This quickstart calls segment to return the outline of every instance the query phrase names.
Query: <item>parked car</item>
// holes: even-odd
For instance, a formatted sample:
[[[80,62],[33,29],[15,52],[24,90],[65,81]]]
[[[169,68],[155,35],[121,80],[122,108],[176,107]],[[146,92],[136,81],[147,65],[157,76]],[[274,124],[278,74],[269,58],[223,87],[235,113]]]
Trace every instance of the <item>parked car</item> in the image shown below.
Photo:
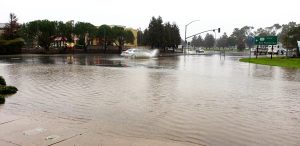
[[[268,49],[266,48],[260,48],[256,49],[258,48],[253,48],[253,51],[251,48],[251,52],[252,50],[255,56],[256,54],[260,55],[266,55],[268,51]]]
[[[281,54],[282,55],[287,52],[286,51],[284,48],[280,48],[279,45],[273,45],[273,52],[272,49],[272,45],[269,45],[268,48],[268,54],[272,54],[271,53],[279,55]]]

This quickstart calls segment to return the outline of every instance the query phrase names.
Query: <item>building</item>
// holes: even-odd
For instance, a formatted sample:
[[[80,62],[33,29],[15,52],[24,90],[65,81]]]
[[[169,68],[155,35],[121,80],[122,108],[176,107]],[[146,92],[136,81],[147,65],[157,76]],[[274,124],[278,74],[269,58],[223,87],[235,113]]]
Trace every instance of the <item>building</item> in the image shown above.
[[[133,33],[134,37],[134,41],[132,45],[131,43],[129,44],[125,44],[125,47],[130,47],[128,48],[133,47],[137,47],[138,45],[137,39],[138,35],[138,30],[136,29],[130,28],[126,28],[129,30]]]

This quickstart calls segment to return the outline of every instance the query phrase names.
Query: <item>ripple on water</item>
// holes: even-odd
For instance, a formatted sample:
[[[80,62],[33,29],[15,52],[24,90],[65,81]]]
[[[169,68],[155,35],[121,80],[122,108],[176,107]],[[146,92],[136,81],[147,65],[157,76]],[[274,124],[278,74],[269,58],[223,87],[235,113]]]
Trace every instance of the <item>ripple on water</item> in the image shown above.
[[[61,62],[64,58],[49,57],[55,62],[51,64],[29,63],[14,63],[8,66],[0,66],[0,74],[4,75],[9,83],[18,87],[19,92],[12,96],[8,97],[5,105],[0,108],[4,111],[19,114],[30,115],[34,114],[51,118],[65,119],[71,123],[87,124],[88,130],[109,135],[117,135],[178,141],[197,145],[218,146],[228,145],[232,146],[249,145],[282,146],[280,145],[298,146],[300,142],[300,130],[299,126],[300,100],[298,70],[288,70],[277,68],[271,68],[263,66],[241,65],[235,60],[222,60],[217,56],[211,56],[191,57],[185,56],[185,58],[177,57],[164,58],[150,61],[128,60],[121,60],[121,63],[129,63],[134,67],[118,68],[95,66],[69,65]],[[85,58],[74,58],[78,65]],[[159,66],[153,70],[152,66]]]

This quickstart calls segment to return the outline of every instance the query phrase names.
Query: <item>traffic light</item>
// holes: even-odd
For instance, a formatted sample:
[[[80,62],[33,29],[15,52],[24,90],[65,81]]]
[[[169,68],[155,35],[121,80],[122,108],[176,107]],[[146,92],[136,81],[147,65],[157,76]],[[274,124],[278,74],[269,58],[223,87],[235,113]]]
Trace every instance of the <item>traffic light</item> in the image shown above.
[[[218,33],[220,33],[220,28],[218,28]]]

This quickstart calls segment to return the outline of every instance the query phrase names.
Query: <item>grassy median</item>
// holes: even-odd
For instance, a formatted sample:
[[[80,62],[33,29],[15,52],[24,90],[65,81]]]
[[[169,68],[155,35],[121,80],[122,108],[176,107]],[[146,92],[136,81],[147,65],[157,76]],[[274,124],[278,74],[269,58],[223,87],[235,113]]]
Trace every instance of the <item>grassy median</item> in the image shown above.
[[[274,66],[284,67],[293,68],[300,68],[300,58],[295,58],[279,57],[273,57],[273,59],[272,59],[269,57],[260,57],[258,58],[243,58],[239,60],[242,62],[246,62],[258,64]]]

